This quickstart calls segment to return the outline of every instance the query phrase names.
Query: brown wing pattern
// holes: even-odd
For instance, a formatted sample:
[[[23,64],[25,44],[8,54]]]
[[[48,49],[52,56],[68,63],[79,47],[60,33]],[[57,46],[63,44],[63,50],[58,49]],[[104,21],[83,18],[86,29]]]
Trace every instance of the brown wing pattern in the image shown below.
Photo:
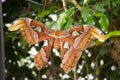
[[[61,62],[61,67],[65,72],[69,72],[72,69],[79,59],[83,51],[84,50],[86,49],[90,41],[94,38],[98,39],[99,41],[104,42],[105,38],[104,34],[98,29],[95,27],[87,25],[75,27],[68,29],[70,30],[64,31],[60,31],[58,30],[54,31],[46,27],[41,23],[37,21],[33,20],[29,18],[25,18],[21,19],[18,19],[16,20],[10,25],[9,30],[12,31],[18,30],[20,29],[27,42],[30,44],[35,44],[45,40],[47,40],[47,45],[42,47],[37,54],[34,59],[34,62],[38,70],[39,69],[43,68],[47,64],[50,54],[52,46],[52,44],[54,48],[58,49],[60,48],[62,63]],[[42,30],[40,31],[36,31],[32,28],[34,27],[38,27]],[[66,48],[65,45],[67,42],[68,46]]]
[[[32,29],[30,25],[32,20],[30,19],[25,20],[27,19],[18,19],[14,21],[12,22],[14,23],[10,24],[9,30],[12,31],[19,30],[20,29],[24,37],[29,44],[34,44],[38,42],[38,34]]]
[[[104,35],[100,30],[95,27],[87,26],[83,26],[84,28],[84,30],[82,34],[77,37],[75,38],[77,39],[75,39],[73,44],[70,48],[65,54],[62,59],[62,61],[61,66],[66,73],[70,71],[74,66],[76,63],[77,65],[77,62],[79,59],[82,53],[82,51],[86,49],[90,41],[94,38],[96,38],[102,42],[105,40],[105,36]]]
[[[34,60],[34,62],[38,70],[39,70],[44,67],[46,67],[44,66],[48,63],[48,59],[50,55],[52,45],[53,39],[48,39],[47,42],[48,40],[48,45],[47,46],[43,46],[39,51],[35,57]]]

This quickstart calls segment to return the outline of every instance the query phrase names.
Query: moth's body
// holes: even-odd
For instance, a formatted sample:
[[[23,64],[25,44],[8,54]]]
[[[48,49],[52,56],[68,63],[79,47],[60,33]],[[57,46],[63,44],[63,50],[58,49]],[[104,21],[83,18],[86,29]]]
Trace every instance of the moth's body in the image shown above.
[[[47,40],[47,45],[42,47],[39,51],[37,55],[35,57],[34,61],[37,68],[37,69],[41,69],[42,68],[47,64],[50,54],[52,46],[57,49],[60,49],[62,62],[61,65],[61,66],[65,72],[69,72],[74,65],[76,64],[80,57],[82,53],[82,51],[86,49],[88,45],[91,40],[91,39],[96,38],[100,41],[103,42],[105,39],[105,37],[100,30],[95,27],[87,26],[89,25],[84,26],[80,26],[71,28],[69,30],[63,31],[56,30],[56,31],[50,29],[46,27],[41,23],[34,20],[27,18],[23,18],[25,19],[18,19],[11,24],[9,28],[10,31],[14,31],[19,29],[21,30],[23,35],[28,43],[31,44],[35,44],[45,40]],[[33,27],[38,27],[42,30],[38,31],[34,30]],[[67,43],[69,48],[66,48],[65,45]],[[76,33],[78,34],[73,34]]]

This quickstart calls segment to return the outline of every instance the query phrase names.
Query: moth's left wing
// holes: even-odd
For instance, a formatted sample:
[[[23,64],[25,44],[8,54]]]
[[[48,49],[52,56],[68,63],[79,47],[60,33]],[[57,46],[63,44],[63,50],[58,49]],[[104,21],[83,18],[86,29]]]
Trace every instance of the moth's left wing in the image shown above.
[[[9,31],[15,31],[20,29],[20,31],[21,31],[23,36],[27,42],[31,45],[32,44],[34,44],[38,42],[38,35],[35,30],[31,27],[31,23],[32,19],[28,18],[21,18],[19,19],[18,19],[12,22],[9,26]]]
[[[35,65],[38,70],[39,70],[47,65],[48,61],[51,51],[53,40],[52,38],[50,39],[45,40],[48,42],[46,43],[48,44],[44,45],[43,46],[39,51],[35,57],[34,60]]]
[[[53,37],[50,35],[53,35],[54,31],[46,27],[46,26],[39,22],[31,19],[29,18],[22,18],[18,19],[14,21],[9,26],[9,30],[12,31],[20,30],[22,32],[23,36],[30,45],[38,43],[45,40],[47,41],[47,45],[43,45],[43,46],[36,55],[34,59],[35,64],[38,69],[41,69],[42,68],[47,64],[50,54],[53,41]]]

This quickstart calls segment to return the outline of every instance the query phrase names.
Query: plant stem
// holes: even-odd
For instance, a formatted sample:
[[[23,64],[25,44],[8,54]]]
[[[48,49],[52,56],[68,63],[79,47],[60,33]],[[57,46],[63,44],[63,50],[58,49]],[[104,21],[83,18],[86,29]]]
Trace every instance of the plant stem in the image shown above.
[[[67,10],[66,5],[66,4],[65,0],[62,0],[63,7],[65,11]]]
[[[74,80],[77,80],[76,68],[76,64],[74,67]]]
[[[38,80],[40,80],[40,70],[38,70]]]

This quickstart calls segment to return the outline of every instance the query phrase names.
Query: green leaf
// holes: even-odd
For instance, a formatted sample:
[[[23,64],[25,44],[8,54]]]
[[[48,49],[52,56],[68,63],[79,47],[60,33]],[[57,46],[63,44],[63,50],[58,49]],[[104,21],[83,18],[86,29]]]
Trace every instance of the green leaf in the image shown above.
[[[106,15],[101,15],[103,16],[100,16],[99,22],[100,26],[103,31],[107,31],[107,29],[109,25],[109,21]]]
[[[109,1],[111,0],[104,0],[103,3],[104,8],[105,6],[110,7],[111,2]]]
[[[102,14],[104,13],[98,12],[94,14],[95,17],[99,17],[105,14]]]
[[[45,11],[39,13],[37,17],[40,18],[41,18],[48,15],[57,8],[54,6],[52,6]]]
[[[13,44],[16,39],[16,36],[13,36],[12,38],[12,42]]]
[[[120,36],[120,31],[111,31],[113,32],[109,32],[109,34],[106,34],[106,40],[111,37],[114,36]]]
[[[53,5],[54,6],[52,6],[47,10],[51,11],[51,12],[56,10],[57,8],[57,7]]]
[[[96,25],[95,24],[94,16],[89,16],[91,17],[87,18],[86,24],[92,25]]]
[[[99,13],[95,13],[94,15],[95,17],[99,17],[99,21],[100,27],[103,31],[107,31],[107,29],[109,25],[109,21],[107,16],[103,13],[97,12]]]
[[[53,26],[56,22],[57,21],[47,21],[45,24],[47,27],[52,28]]]
[[[66,11],[67,12],[61,13],[58,17],[57,25],[58,23],[59,25],[59,29],[62,29],[64,25],[65,24],[67,19],[73,15],[74,13],[75,8],[73,7],[71,8]]]
[[[58,18],[57,24],[58,23],[60,25],[59,28],[60,30],[62,28],[66,21],[67,17],[68,16],[64,13],[61,13]]]
[[[22,48],[23,49],[25,49],[27,45],[28,44],[24,38],[21,38],[20,41]]]
[[[60,30],[60,23],[59,25],[58,21],[56,22],[56,21],[52,23],[54,24],[51,25],[51,29],[56,30]]]
[[[105,9],[102,3],[101,2],[97,2],[94,6],[93,4],[93,10],[96,12],[105,12]]]
[[[68,9],[65,13],[67,17],[71,17],[74,13],[75,9],[75,7],[71,7],[73,8]]]
[[[64,30],[69,29],[71,26],[73,22],[73,19],[72,18],[68,18],[67,21],[66,25],[63,27]]]
[[[88,19],[91,15],[90,7],[88,6],[84,6],[86,7],[83,7],[81,14],[84,21],[86,22],[87,21],[87,17]]]
[[[49,14],[50,14],[51,11],[47,10],[49,11],[45,11],[39,14],[38,15],[39,18],[43,17]]]

